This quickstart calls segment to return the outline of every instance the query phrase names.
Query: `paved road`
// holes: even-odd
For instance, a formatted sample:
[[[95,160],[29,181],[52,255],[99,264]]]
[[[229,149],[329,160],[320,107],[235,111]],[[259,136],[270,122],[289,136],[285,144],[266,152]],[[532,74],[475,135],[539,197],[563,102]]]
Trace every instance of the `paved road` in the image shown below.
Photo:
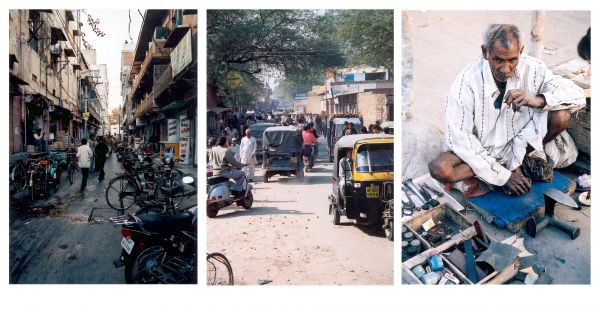
[[[120,165],[114,156],[105,164],[106,178],[103,182],[98,182],[98,173],[90,173],[85,195],[81,196],[78,192],[81,180],[80,175],[74,185],[70,185],[68,180],[64,179],[58,191],[49,200],[40,200],[31,205],[15,199],[11,199],[10,216],[10,283],[124,283],[123,268],[115,269],[111,262],[118,257],[121,251],[119,229],[110,224],[89,224],[87,220],[93,208],[97,208],[95,216],[108,217],[117,215],[116,211],[108,208],[104,195],[104,189],[110,179],[120,172]],[[197,200],[193,197],[183,201],[182,207],[194,204]]]
[[[216,218],[208,219],[208,252],[223,252],[232,263],[236,285],[256,285],[259,280],[269,280],[278,285],[361,284],[393,284],[393,242],[388,241],[379,229],[359,228],[343,217],[341,226],[334,226],[328,212],[328,198],[331,188],[331,176],[332,166],[326,159],[327,153],[324,139],[320,138],[320,157],[312,171],[306,173],[304,183],[299,183],[295,177],[271,177],[268,183],[254,182],[254,206],[249,210],[234,206],[222,209]],[[261,181],[262,169],[258,169],[256,180]]]

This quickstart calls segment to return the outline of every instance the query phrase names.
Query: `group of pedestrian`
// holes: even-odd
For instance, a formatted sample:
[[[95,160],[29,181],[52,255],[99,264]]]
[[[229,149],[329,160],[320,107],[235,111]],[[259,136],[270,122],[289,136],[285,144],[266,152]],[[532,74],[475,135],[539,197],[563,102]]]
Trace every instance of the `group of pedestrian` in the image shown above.
[[[101,136],[96,137],[92,136],[90,138],[90,143],[85,137],[81,141],[81,145],[78,147],[76,157],[78,158],[78,162],[82,175],[82,181],[80,189],[80,193],[84,192],[86,187],[90,169],[91,169],[99,173],[98,180],[101,183],[105,178],[104,166],[109,152],[109,149],[103,137]]]

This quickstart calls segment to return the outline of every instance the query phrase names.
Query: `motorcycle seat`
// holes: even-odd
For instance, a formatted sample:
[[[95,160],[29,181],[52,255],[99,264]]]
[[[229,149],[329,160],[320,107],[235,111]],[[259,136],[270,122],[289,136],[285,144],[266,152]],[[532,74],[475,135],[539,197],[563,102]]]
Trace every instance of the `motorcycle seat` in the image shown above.
[[[140,219],[142,227],[149,232],[154,233],[161,233],[166,231],[177,230],[190,230],[192,226],[194,217],[193,213],[186,211],[178,212],[174,215],[162,214],[150,214],[144,215],[137,217]]]
[[[211,176],[213,177],[208,177],[207,180],[208,185],[214,185],[226,182],[230,181],[229,180],[229,178],[222,176]]]

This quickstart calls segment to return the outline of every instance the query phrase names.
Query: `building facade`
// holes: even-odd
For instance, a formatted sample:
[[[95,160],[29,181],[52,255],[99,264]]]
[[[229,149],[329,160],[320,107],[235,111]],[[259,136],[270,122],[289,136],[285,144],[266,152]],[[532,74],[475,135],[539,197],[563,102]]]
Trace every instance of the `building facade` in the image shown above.
[[[155,145],[163,152],[172,148],[176,157],[184,164],[197,165],[195,131],[197,123],[197,10],[146,10],[139,36],[134,48],[130,69],[126,64],[122,68],[122,77],[127,70],[129,73],[122,89],[127,92],[123,105],[126,130],[134,143],[150,143]]]
[[[9,123],[10,129],[9,138],[11,154],[29,151],[34,151],[34,134],[39,130],[50,147],[67,147],[68,137],[72,136],[77,140],[87,135],[86,118],[90,125],[101,125],[100,105],[93,103],[99,97],[93,79],[89,77],[90,65],[83,53],[81,33],[81,10],[26,9],[28,10],[9,10]]]

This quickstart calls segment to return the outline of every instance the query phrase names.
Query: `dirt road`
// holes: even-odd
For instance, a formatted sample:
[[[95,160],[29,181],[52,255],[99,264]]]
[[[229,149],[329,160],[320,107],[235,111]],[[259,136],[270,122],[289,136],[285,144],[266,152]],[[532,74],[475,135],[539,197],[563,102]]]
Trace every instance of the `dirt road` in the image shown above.
[[[268,183],[257,182],[253,184],[254,205],[249,211],[239,207],[231,206],[220,211],[217,217],[208,220],[208,252],[218,251],[224,253],[231,260],[236,284],[255,285],[261,280],[269,280],[274,284],[284,285],[353,284],[365,285],[374,284],[393,284],[393,242],[388,241],[378,227],[370,228],[359,227],[343,217],[341,226],[333,226],[332,216],[328,215],[328,195],[331,189],[331,177],[332,165],[326,161],[326,145],[320,143],[320,157],[312,171],[306,173],[304,182],[300,183],[293,177],[272,177]],[[262,169],[257,169],[258,180],[262,180]]]

